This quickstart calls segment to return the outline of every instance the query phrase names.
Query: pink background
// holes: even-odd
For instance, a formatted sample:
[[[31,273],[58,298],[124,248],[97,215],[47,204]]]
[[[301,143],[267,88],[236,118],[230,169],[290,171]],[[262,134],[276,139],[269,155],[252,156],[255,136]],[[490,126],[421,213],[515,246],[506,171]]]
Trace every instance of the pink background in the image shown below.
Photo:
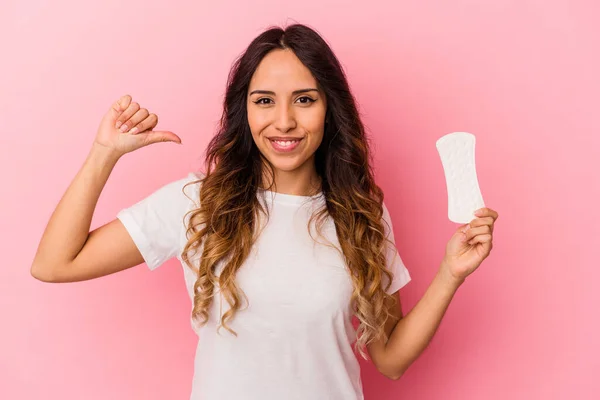
[[[117,211],[197,166],[219,118],[226,78],[233,59],[268,25],[303,21],[321,32],[343,63],[373,139],[378,178],[394,221],[397,245],[414,279],[401,293],[406,313],[416,304],[433,277],[455,225],[447,220],[446,187],[434,141],[451,131],[468,131],[477,135],[477,170],[485,202],[499,212],[493,253],[458,292],[429,348],[398,382],[387,381],[372,365],[362,364],[366,399],[513,399],[600,399],[599,289],[598,249],[600,245],[599,134],[600,46],[599,4],[592,1],[370,1],[350,7],[347,1],[208,1],[12,1],[1,5],[0,121],[1,241],[4,254],[0,271],[0,399],[185,399],[189,397],[195,342],[188,318],[190,308],[180,268],[174,260],[152,273],[142,266],[94,281],[55,285],[40,283],[29,275],[29,266],[48,218],[87,154],[101,116],[115,99],[126,92],[160,116],[160,127],[179,133],[185,146],[163,143],[130,154],[118,164],[98,204],[92,228],[113,219]]]

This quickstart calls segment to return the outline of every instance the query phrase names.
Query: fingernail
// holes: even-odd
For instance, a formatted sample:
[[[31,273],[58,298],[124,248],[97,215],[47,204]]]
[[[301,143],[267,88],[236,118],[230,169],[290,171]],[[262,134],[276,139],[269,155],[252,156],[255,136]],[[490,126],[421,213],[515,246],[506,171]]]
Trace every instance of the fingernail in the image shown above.
[[[128,131],[128,129],[127,124],[126,126],[125,124],[121,126],[120,129],[123,133]]]
[[[482,210],[480,209],[475,211],[474,215],[479,216],[482,214]]]
[[[129,132],[130,134],[134,134],[138,132],[139,129],[136,127],[132,128]]]
[[[116,127],[117,129],[122,125],[122,121],[117,121],[116,123]]]

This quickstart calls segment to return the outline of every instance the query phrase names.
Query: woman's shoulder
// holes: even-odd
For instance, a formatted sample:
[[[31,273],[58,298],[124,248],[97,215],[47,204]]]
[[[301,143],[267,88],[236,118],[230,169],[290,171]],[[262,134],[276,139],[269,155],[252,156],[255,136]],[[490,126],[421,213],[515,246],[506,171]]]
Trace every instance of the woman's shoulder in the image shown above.
[[[189,171],[184,177],[176,181],[171,183],[175,189],[179,189],[189,200],[193,202],[195,206],[199,206],[199,196],[200,188],[202,181],[206,176],[203,172],[199,171]]]
[[[199,187],[202,181],[205,177],[204,173],[200,171],[189,171],[185,176],[178,180],[179,183],[183,185],[187,185],[197,187]]]

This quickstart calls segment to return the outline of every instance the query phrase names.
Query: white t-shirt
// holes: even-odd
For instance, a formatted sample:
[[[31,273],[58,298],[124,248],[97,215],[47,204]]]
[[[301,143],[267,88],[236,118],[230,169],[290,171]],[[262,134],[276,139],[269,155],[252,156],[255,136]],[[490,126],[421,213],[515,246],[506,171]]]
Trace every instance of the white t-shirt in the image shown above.
[[[237,282],[247,297],[248,303],[242,298],[243,305],[229,325],[239,336],[234,336],[223,327],[217,334],[217,325],[229,305],[216,288],[208,323],[201,327],[193,320],[192,327],[199,336],[195,360],[191,399],[196,400],[322,400],[346,400],[363,399],[359,364],[352,346],[356,338],[350,306],[352,283],[341,254],[334,249],[311,239],[307,227],[309,217],[324,201],[323,194],[310,197],[262,191],[271,216],[250,255],[236,275]],[[185,178],[167,184],[139,202],[119,212],[117,216],[128,230],[149,268],[153,270],[171,258],[177,257],[182,265],[188,294],[192,300],[195,274],[180,258],[186,239],[184,213],[198,206],[199,183],[189,186],[182,192],[183,185],[202,176],[190,172]],[[393,293],[410,281],[410,276],[395,247],[387,252],[388,268],[395,275],[388,292]],[[321,242],[339,246],[333,222],[329,217],[322,230],[326,240],[313,234]],[[388,239],[394,240],[389,212],[384,204],[384,218]]]

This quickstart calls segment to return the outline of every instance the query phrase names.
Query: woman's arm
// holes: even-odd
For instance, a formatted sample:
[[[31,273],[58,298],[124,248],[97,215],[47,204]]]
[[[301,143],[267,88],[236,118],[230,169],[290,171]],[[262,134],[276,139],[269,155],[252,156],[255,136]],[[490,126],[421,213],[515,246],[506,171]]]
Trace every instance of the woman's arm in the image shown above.
[[[63,282],[85,280],[119,271],[143,262],[141,255],[125,229],[115,220],[90,233],[89,231],[94,211],[100,195],[119,157],[112,151],[94,144],[83,165],[73,180],[54,211],[41,238],[31,269],[32,276],[39,280],[47,282]]]
[[[494,224],[498,217],[498,213],[494,209],[484,208],[475,212],[476,217],[468,224],[461,226],[456,230],[446,246],[446,252],[438,272],[424,295],[413,309],[403,318],[399,309],[400,305],[388,304],[389,311],[398,318],[387,323],[385,328],[389,338],[387,342],[380,340],[371,344],[369,350],[373,362],[383,374],[393,379],[398,379],[418,357],[428,345],[435,333],[455,293],[469,275],[473,273],[489,255],[492,249]]]
[[[47,224],[31,266],[31,275],[40,281],[55,282],[66,282],[90,279],[119,271],[143,262],[143,258],[128,232],[120,221],[116,219],[90,233],[89,231],[94,211],[100,195],[115,165],[122,155],[153,143],[169,141],[181,143],[181,139],[170,131],[152,131],[158,121],[158,117],[136,103],[128,94],[113,103],[102,119],[95,140],[83,166],[77,174],[60,201]]]
[[[435,333],[454,295],[462,283],[451,277],[447,276],[445,268],[440,268],[424,295],[410,312],[406,316],[402,317],[400,309],[400,305],[388,304],[389,310],[394,316],[402,318],[396,323],[385,328],[389,338],[387,342],[380,341],[372,343],[369,347],[369,353],[372,360],[379,371],[390,379],[399,379],[412,363],[416,360],[429,344]]]

